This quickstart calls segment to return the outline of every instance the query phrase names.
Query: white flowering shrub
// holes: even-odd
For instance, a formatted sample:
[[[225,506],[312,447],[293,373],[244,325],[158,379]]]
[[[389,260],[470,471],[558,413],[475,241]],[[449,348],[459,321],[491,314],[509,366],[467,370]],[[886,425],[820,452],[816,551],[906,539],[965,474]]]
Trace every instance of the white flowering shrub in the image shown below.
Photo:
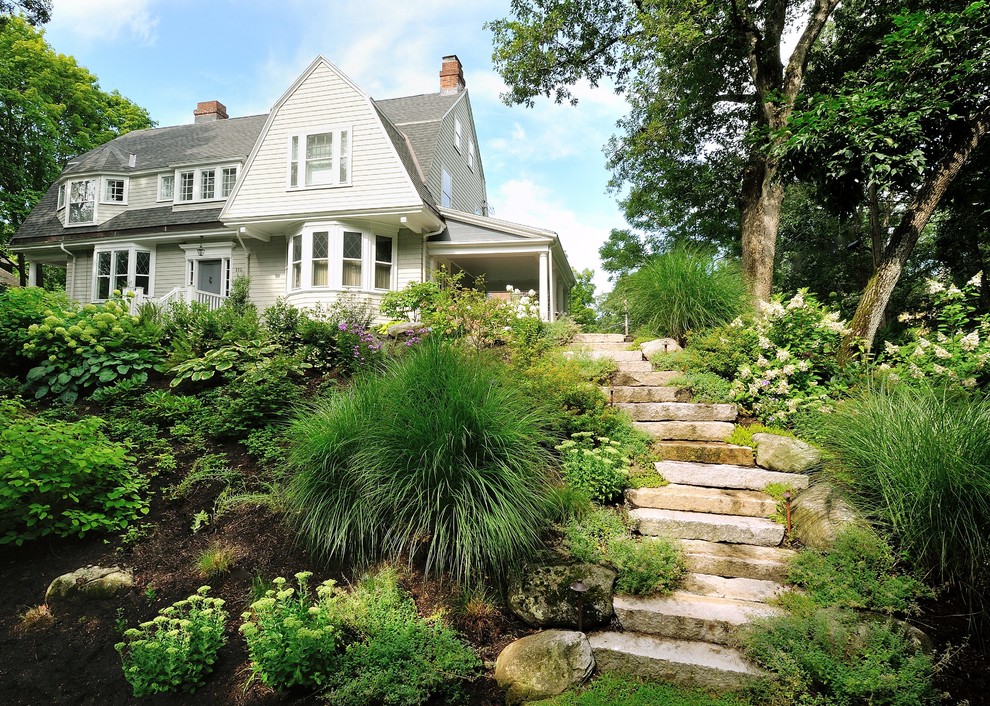
[[[899,317],[900,322],[913,324],[900,345],[887,341],[878,359],[879,369],[885,372],[892,381],[934,380],[954,382],[966,388],[985,387],[990,380],[990,315],[977,316],[975,307],[979,294],[980,273],[961,288],[934,280],[928,281],[926,310],[916,313],[902,313]]]
[[[750,338],[755,335],[754,358],[738,367],[732,386],[732,398],[747,411],[767,424],[784,425],[797,411],[806,407],[827,408],[832,400],[831,384],[841,370],[835,358],[843,337],[850,331],[838,313],[821,304],[805,290],[800,290],[786,302],[779,294],[769,302],[761,302],[760,313],[750,326]],[[730,328],[742,329],[745,325],[740,318],[730,323]]]

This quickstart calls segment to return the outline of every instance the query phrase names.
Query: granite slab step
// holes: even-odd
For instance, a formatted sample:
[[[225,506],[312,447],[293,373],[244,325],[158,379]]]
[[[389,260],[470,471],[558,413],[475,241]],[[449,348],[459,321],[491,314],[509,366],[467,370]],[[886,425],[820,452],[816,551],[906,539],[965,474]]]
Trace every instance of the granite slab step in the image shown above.
[[[648,373],[654,370],[652,365],[649,361],[643,360],[640,356],[640,359],[632,359],[616,360],[616,366],[619,373]]]
[[[719,598],[759,603],[763,603],[779,596],[787,590],[783,584],[772,580],[741,577],[726,577],[703,573],[689,572],[681,583],[681,590],[688,593],[714,598]]]
[[[681,539],[681,544],[688,569],[693,572],[730,578],[742,578],[762,580],[783,583],[787,581],[790,561],[797,554],[793,550],[775,547],[765,547],[740,544],[717,543],[703,540]]]
[[[579,333],[574,336],[571,343],[580,344],[607,343],[621,343],[625,342],[625,336],[621,334],[583,333]]]
[[[764,490],[768,484],[779,483],[791,486],[794,490],[806,489],[809,484],[809,477],[803,474],[775,472],[753,467],[724,464],[712,464],[676,461],[660,461],[655,464],[656,470],[670,483],[675,484],[746,490]]]
[[[676,371],[653,371],[652,367],[638,371],[623,371],[620,366],[618,373],[613,377],[613,385],[618,386],[663,386],[668,384],[673,380],[683,376],[683,373]]]
[[[634,508],[649,508],[766,518],[772,515],[776,509],[776,501],[764,493],[758,491],[715,488],[676,484],[671,484],[663,487],[631,489],[625,492],[626,501]]]
[[[709,404],[685,402],[673,402],[651,403],[637,402],[635,403],[617,403],[616,407],[628,413],[636,421],[735,421],[737,414],[737,408],[735,404]]]
[[[706,442],[679,440],[666,440],[654,442],[656,448],[664,460],[716,464],[725,464],[755,467],[755,457],[752,447],[732,445],[721,442]]]
[[[641,535],[650,536],[700,540],[773,547],[779,545],[784,535],[784,526],[762,518],[647,508],[640,508],[629,511],[629,518]]]
[[[618,386],[609,388],[603,388],[604,393],[609,396],[611,402],[615,404],[642,403],[690,402],[691,398],[690,389],[670,386]]]
[[[579,352],[583,352],[591,350],[600,351],[639,351],[639,348],[631,348],[631,343],[621,342],[607,342],[579,343],[573,342],[565,349]]]
[[[731,648],[707,643],[665,639],[650,635],[602,631],[588,635],[599,672],[619,672],[643,678],[673,683],[683,687],[704,689],[720,693],[739,691],[763,676],[763,672],[744,657],[741,652]]]
[[[721,441],[733,432],[734,426],[731,422],[709,421],[635,421],[634,426],[658,439],[665,440]]]
[[[601,350],[593,348],[582,350],[566,350],[562,352],[565,357],[573,357],[577,355],[588,357],[593,359],[608,358],[612,358],[620,366],[620,370],[625,369],[621,366],[633,363],[644,363],[648,366],[644,370],[652,370],[652,365],[644,359],[641,351],[637,350]]]
[[[754,620],[780,614],[782,610],[762,603],[704,596],[682,591],[676,591],[668,596],[650,597],[615,595],[613,606],[617,618],[624,631],[651,634],[669,638],[706,642],[723,645],[730,644],[736,631]]]

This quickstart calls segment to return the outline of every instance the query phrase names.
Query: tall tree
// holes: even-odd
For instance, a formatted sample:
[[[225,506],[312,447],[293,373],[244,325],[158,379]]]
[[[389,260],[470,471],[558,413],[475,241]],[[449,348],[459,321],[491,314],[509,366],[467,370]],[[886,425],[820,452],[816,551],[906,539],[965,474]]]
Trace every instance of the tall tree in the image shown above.
[[[571,288],[569,298],[569,314],[573,320],[581,326],[586,333],[596,330],[597,316],[594,307],[596,286],[593,281],[594,272],[587,268],[579,271],[572,268],[576,281],[575,285]]]
[[[12,16],[0,31],[0,247],[5,246],[10,237],[60,172],[64,163],[71,157],[96,147],[123,133],[154,126],[148,112],[114,91],[107,93],[100,89],[97,79],[71,57],[56,53],[46,42],[42,32],[35,29],[21,17]]]
[[[705,191],[692,186],[737,180],[729,192],[737,195],[744,272],[754,295],[765,300],[771,292],[774,256],[783,190],[778,180],[779,158],[774,142],[787,125],[802,84],[810,54],[838,0],[602,0],[512,0],[511,17],[487,24],[494,34],[494,64],[510,88],[504,100],[529,105],[539,95],[576,102],[570,89],[584,78],[594,85],[609,77],[629,98],[633,110],[625,123],[626,135],[614,145],[612,161],[620,178],[641,189],[631,195],[632,215],[650,216],[649,183],[657,184],[656,215],[682,223],[696,215]],[[780,56],[788,27],[798,27],[796,43],[785,63]],[[717,218],[700,221],[718,229]]]
[[[28,22],[35,26],[46,23],[50,20],[52,7],[52,0],[0,0],[0,30],[8,19],[8,15],[16,13]]]

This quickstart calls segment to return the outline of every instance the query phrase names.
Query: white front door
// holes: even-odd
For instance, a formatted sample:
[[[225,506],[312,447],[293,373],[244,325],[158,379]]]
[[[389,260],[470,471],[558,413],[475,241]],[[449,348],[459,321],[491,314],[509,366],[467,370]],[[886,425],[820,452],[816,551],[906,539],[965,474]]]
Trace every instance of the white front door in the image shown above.
[[[218,259],[216,260],[199,260],[198,265],[198,275],[197,290],[217,294],[222,294],[222,261]]]

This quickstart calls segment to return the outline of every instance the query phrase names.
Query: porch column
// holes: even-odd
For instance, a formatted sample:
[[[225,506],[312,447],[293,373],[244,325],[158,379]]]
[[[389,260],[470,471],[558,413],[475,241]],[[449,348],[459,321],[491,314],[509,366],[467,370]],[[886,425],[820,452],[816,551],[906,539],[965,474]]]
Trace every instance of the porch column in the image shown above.
[[[548,320],[552,321],[556,319],[557,306],[556,279],[554,275],[554,264],[551,256],[549,259],[548,277],[549,305],[549,316]]]
[[[550,320],[549,311],[550,298],[549,285],[550,278],[549,267],[549,252],[541,252],[539,255],[539,279],[538,292],[540,307],[540,316],[542,320],[546,321]]]
[[[32,287],[42,286],[41,275],[41,264],[37,262],[29,262],[28,267],[28,277],[27,286]]]

